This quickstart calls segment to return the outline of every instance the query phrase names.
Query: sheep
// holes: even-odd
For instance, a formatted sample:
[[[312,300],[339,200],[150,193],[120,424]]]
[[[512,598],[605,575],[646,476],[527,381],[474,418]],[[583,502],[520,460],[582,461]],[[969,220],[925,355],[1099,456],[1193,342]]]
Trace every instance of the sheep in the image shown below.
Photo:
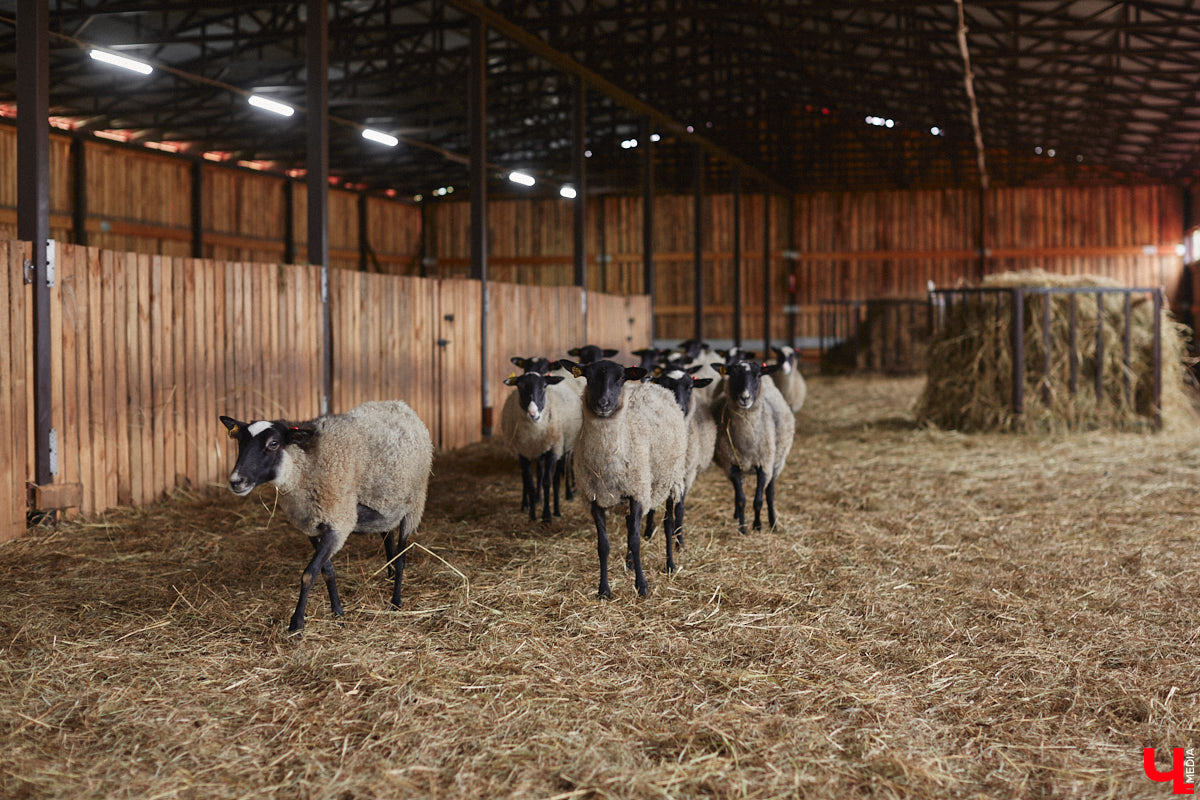
[[[718,397],[713,409],[718,429],[714,460],[726,473],[735,490],[735,516],[742,534],[746,534],[745,511],[745,497],[742,486],[742,475],[745,470],[754,469],[757,479],[754,504],[754,530],[761,530],[761,509],[765,489],[770,527],[775,527],[774,491],[775,483],[784,466],[794,438],[795,422],[794,417],[779,391],[771,381],[763,381],[761,376],[778,371],[778,365],[764,365],[754,361],[740,361],[731,365],[718,365],[716,369],[725,375],[725,391]]]
[[[773,347],[780,370],[769,377],[780,391],[789,408],[794,413],[798,412],[806,399],[806,383],[798,368],[797,361],[797,352],[791,346]]]
[[[531,498],[535,499],[540,490],[540,476],[532,476],[527,464],[521,464],[523,484],[521,510],[530,509],[531,517],[534,513]],[[548,375],[557,364],[544,357],[525,357],[513,356],[509,360],[521,369],[523,373],[536,372],[542,375]],[[567,490],[567,499],[571,499],[573,488],[568,481]]]
[[[649,372],[653,372],[654,368],[665,367],[667,363],[670,351],[660,349],[653,347],[649,347],[632,351],[631,354],[639,358],[639,366]]]
[[[606,510],[628,500],[627,540],[639,596],[646,596],[649,590],[641,565],[640,541],[643,516],[647,517],[647,528],[653,528],[653,511],[660,503],[682,497],[686,451],[686,421],[671,393],[659,385],[639,383],[646,373],[640,367],[625,368],[613,362],[605,360],[585,365],[563,363],[588,382],[583,404],[583,421],[575,454],[575,476],[580,491],[590,501],[597,534],[597,549],[600,565],[599,599],[611,598],[608,576],[609,544],[606,525]],[[665,535],[669,568],[674,565],[672,537]]]
[[[562,472],[556,468],[561,460],[574,449],[581,423],[580,400],[570,389],[559,385],[565,380],[560,376],[547,376],[532,371],[520,376],[510,375],[503,383],[517,388],[506,400],[501,413],[500,428],[502,439],[517,456],[522,470],[523,488],[523,509],[528,501],[531,522],[535,519],[538,490],[543,494],[543,522],[551,521],[550,492],[552,480],[554,498],[553,515],[560,516],[559,489]],[[535,483],[532,468],[535,463],[537,467],[537,478]],[[573,495],[568,490],[568,500]]]
[[[597,362],[601,360],[610,358],[618,354],[618,350],[602,348],[594,345],[586,345],[569,349],[568,354],[579,359],[579,364],[584,365]]]
[[[332,560],[350,533],[381,533],[390,570],[394,575],[392,606],[400,607],[405,548],[423,515],[434,448],[427,428],[413,410],[402,401],[368,402],[345,413],[297,423],[282,420],[243,422],[224,415],[219,418],[238,445],[238,458],[228,480],[232,493],[243,497],[261,483],[273,483],[279,491],[281,508],[295,527],[308,536],[316,553],[302,574],[300,596],[288,628],[293,633],[303,628],[309,591],[318,574],[324,575],[334,616],[343,617]]]
[[[682,526],[686,496],[698,475],[709,467],[713,459],[717,430],[710,405],[700,399],[695,389],[701,389],[711,384],[712,378],[694,378],[694,373],[703,368],[698,366],[685,371],[673,369],[656,377],[653,382],[671,391],[684,414],[687,425],[687,448],[685,462],[683,490],[672,509],[669,500],[664,524],[665,536],[674,536],[676,549],[683,546]],[[673,571],[675,565],[668,563],[668,569]],[[652,531],[647,531],[646,539],[650,538]]]

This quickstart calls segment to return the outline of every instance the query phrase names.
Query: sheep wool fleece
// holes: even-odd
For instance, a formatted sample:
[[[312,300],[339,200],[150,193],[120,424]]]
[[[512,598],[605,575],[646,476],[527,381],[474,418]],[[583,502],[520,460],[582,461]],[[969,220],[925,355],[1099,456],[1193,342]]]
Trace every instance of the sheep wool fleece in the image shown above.
[[[320,535],[318,528],[324,522],[336,535],[335,553],[351,532],[380,533],[395,530],[403,521],[408,535],[416,529],[423,514],[434,452],[428,430],[414,411],[402,401],[367,402],[343,414],[314,419],[314,443],[305,450],[295,444],[287,447],[275,482],[280,491],[282,510],[300,531],[310,537]],[[359,505],[374,510],[378,515],[359,524]]]

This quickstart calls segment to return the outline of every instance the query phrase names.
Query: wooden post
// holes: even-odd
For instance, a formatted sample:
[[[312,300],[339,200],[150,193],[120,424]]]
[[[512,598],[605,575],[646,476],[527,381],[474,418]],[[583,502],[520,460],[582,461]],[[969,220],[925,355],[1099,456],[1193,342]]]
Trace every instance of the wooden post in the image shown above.
[[[288,177],[284,182],[283,187],[284,215],[284,262],[288,264],[294,264],[296,260],[295,226],[294,219],[294,182]]]
[[[50,198],[49,193],[48,4],[39,0],[18,0],[16,46],[18,118],[17,122],[18,238],[32,243],[33,287],[34,416],[35,484],[42,485],[51,483],[55,472],[52,448],[52,400],[50,289],[51,280],[47,258],[48,252]]]
[[[641,167],[642,185],[642,238],[643,260],[643,292],[649,296],[651,312],[650,328],[651,346],[655,335],[654,312],[655,296],[654,227],[654,178],[650,120],[648,116],[642,116],[640,124],[640,140],[644,142]]]
[[[198,158],[192,161],[190,166],[191,232],[191,256],[198,259],[204,257],[203,222],[203,164]]]
[[[573,205],[573,276],[575,285],[585,292],[587,291],[586,237],[586,159],[584,154],[586,149],[586,125],[587,119],[586,108],[587,96],[586,89],[581,78],[577,76],[574,79],[574,101],[572,145],[572,177],[576,194]],[[586,299],[584,304],[585,328],[586,326]]]
[[[308,220],[307,243],[309,264],[320,265],[322,312],[322,383],[321,414],[332,413],[333,375],[333,334],[330,294],[328,228],[329,127],[328,122],[328,11],[327,0],[307,0],[307,170]]]
[[[770,239],[771,227],[770,223],[771,203],[771,197],[768,191],[764,190],[763,195],[763,352],[763,359],[767,358],[771,348],[771,288]]]
[[[368,207],[368,198],[366,192],[359,192],[357,199],[358,246],[359,252],[359,271],[365,272],[369,270],[369,258],[370,248],[369,244]]]

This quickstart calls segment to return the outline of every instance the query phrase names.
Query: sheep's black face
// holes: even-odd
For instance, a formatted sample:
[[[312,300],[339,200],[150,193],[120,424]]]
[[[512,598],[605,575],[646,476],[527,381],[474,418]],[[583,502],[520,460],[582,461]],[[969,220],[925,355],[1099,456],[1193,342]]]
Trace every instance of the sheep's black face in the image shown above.
[[[584,395],[584,403],[589,410],[598,417],[605,418],[610,417],[621,408],[624,382],[631,380],[639,381],[646,375],[646,371],[638,367],[625,368],[614,362],[604,360],[593,363],[582,365],[566,361],[560,362],[561,366],[572,371],[577,377],[585,377],[587,386]]]
[[[668,354],[664,351],[652,347],[633,351],[632,354],[639,357],[640,361],[640,367],[649,371],[664,363],[664,358]]]
[[[599,362],[601,360],[617,355],[618,351],[614,349],[603,349],[597,346],[589,345],[575,348],[568,351],[568,354],[577,357],[581,365],[585,365]]]
[[[229,477],[229,487],[234,494],[244,496],[260,484],[271,482],[278,477],[285,446],[289,444],[301,444],[310,438],[313,430],[281,422],[258,421],[246,423],[221,415],[220,419],[229,431],[229,435],[238,441],[238,458]]]
[[[671,391],[675,398],[678,405],[685,415],[687,414],[691,403],[693,387],[693,377],[683,370],[673,369],[655,378],[653,382]]]
[[[548,377],[536,372],[528,372],[523,375],[506,379],[504,384],[517,387],[520,405],[527,413],[531,421],[539,422],[546,407],[546,386],[556,384],[564,379],[560,376]]]
[[[767,366],[754,361],[743,360],[733,364],[725,365],[718,370],[727,375],[726,383],[729,400],[746,409],[752,408],[760,393],[761,388],[762,376],[776,370],[777,366]]]
[[[528,358],[518,357],[511,357],[511,362],[527,373],[535,372],[542,375],[547,375],[551,368],[551,364],[548,358],[540,357],[532,357]]]
[[[694,339],[689,339],[681,342],[678,347],[686,358],[686,360],[691,361],[696,359],[704,348],[708,347],[708,344],[700,340]]]
[[[790,373],[795,367],[796,357],[796,353],[794,349],[788,346],[776,347],[772,348],[776,355],[777,363],[781,372],[786,375]]]

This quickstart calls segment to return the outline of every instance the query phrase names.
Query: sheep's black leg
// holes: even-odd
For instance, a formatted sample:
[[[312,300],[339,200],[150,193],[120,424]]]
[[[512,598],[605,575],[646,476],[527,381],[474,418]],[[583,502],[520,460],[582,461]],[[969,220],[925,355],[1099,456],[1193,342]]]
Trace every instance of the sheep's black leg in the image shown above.
[[[642,537],[639,538],[649,541],[655,530],[654,510],[652,509],[647,515]],[[626,555],[626,568],[632,570],[635,568],[633,554],[627,550]],[[669,515],[667,519],[664,523],[665,529],[669,532],[664,535],[670,535]]]
[[[531,510],[531,520],[534,519],[533,509],[536,496],[534,486],[533,468],[530,460],[520,455],[518,458],[522,474],[522,497],[521,510],[528,508]]]
[[[730,467],[729,476],[734,488],[735,494],[735,505],[734,514],[739,526],[739,530],[741,534],[746,534],[745,513],[745,495],[743,490],[741,469],[736,466]]]
[[[763,502],[764,490],[767,482],[766,477],[766,472],[761,466],[756,469],[756,485],[754,501],[754,521],[753,526],[754,530],[761,530],[761,513]]]
[[[298,631],[304,627],[304,615],[309,593],[318,574],[325,574],[332,604],[335,613],[340,615],[341,607],[337,595],[336,585],[331,563],[326,574],[325,568],[333,549],[335,538],[334,532],[323,522],[318,528],[323,534],[319,537],[309,537],[313,542],[316,553],[302,574],[300,596],[289,626],[289,632]]]
[[[675,544],[675,549],[682,549],[684,545],[683,529],[684,509],[684,502],[686,498],[686,491],[681,497],[676,505],[674,518]]]
[[[768,512],[768,519],[771,530],[775,529],[777,520],[774,503],[774,498],[775,480],[774,478],[767,484],[766,491],[766,497]]]
[[[385,555],[387,566],[387,577],[394,577],[394,569],[393,560],[396,555],[396,540],[394,531],[388,531],[381,534],[385,549]]]
[[[398,547],[394,556],[394,563],[395,569],[393,593],[391,603],[393,607],[399,608],[401,604],[401,591],[405,558],[405,551],[408,536],[406,520],[402,520],[397,532]]]
[[[539,470],[541,478],[541,491],[543,504],[542,521],[547,523],[551,521],[551,495],[554,466],[556,459],[551,450],[541,456],[539,460]]]
[[[552,460],[553,486],[553,516],[561,516],[560,503],[560,488],[562,480],[564,459],[556,457],[552,451],[546,456]]]
[[[575,493],[575,484],[573,472],[573,452],[568,452],[564,454],[562,463],[565,476],[565,496],[566,500],[570,500],[574,499]]]
[[[600,565],[601,574],[598,595],[598,599],[611,599],[611,594],[608,578],[608,560],[610,548],[606,528],[606,510],[593,501],[591,509],[597,532],[597,549]]]
[[[632,557],[635,576],[635,585],[639,596],[648,596],[648,586],[643,572],[640,554],[640,530],[642,526],[643,507],[631,498],[629,502],[629,512],[627,518],[627,535],[628,551]]]
[[[676,512],[677,506],[673,497],[668,497],[667,502],[664,526],[664,537],[666,544],[666,566],[668,573],[674,573],[677,569],[674,560],[674,544],[676,532],[677,520]]]
[[[331,560],[327,558],[326,562],[322,566],[321,571],[329,593],[332,611],[335,616],[340,617],[345,616],[341,605],[338,591],[336,585],[336,579]],[[310,541],[315,551],[319,549],[321,540],[317,537],[310,537]]]

